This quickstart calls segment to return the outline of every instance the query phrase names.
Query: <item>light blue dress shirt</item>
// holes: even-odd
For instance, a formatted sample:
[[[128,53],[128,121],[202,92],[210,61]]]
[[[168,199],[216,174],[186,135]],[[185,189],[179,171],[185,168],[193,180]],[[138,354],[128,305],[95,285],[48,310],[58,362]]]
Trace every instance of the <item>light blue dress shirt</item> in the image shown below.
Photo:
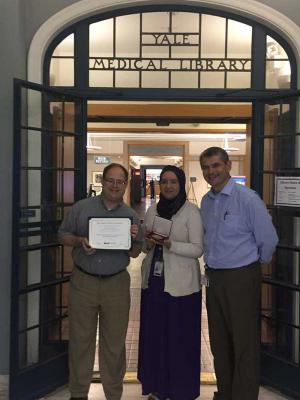
[[[278,242],[278,238],[277,234],[265,205],[256,192],[244,186],[235,183],[233,179],[230,179],[220,193],[214,193],[211,189],[203,198],[201,204],[201,212],[204,229],[204,260],[207,265],[212,268],[236,268],[248,265],[256,261],[263,263],[270,261],[273,253]]]

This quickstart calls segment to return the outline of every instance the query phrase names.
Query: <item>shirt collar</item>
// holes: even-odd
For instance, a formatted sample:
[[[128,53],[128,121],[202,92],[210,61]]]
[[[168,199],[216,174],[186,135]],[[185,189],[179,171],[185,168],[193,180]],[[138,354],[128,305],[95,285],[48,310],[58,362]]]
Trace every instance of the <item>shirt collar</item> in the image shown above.
[[[219,194],[223,194],[228,196],[231,194],[235,184],[235,182],[231,177],[226,184],[222,189],[220,192],[216,193],[213,192],[211,188],[209,192],[208,191],[208,195],[213,199],[215,199]]]
[[[123,203],[123,201],[120,202],[116,207],[112,209],[108,209],[104,201],[104,199],[103,194],[100,194],[99,197],[101,203],[104,209],[108,211],[113,211],[121,207]]]

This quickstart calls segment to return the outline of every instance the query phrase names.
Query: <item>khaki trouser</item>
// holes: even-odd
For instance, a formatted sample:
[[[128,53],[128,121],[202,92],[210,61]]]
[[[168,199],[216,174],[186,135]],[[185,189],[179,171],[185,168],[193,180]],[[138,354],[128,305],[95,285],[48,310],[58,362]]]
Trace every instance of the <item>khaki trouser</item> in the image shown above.
[[[259,381],[260,330],[259,326],[261,282],[261,269],[258,263],[253,264],[241,268],[225,270],[219,270],[207,269],[210,284],[206,292],[210,342],[214,361],[218,392],[214,396],[215,400],[258,400]]]
[[[69,384],[70,392],[73,397],[82,397],[87,396],[89,389],[93,371],[96,343],[97,320],[99,315],[99,359],[100,373],[106,398],[110,400],[120,400],[123,388],[123,379],[126,367],[126,357],[125,342],[129,316],[130,300],[130,276],[126,270],[114,276],[103,278],[99,278],[87,275],[75,268],[70,282],[69,305],[69,323],[70,327],[69,350],[69,367],[70,371]]]

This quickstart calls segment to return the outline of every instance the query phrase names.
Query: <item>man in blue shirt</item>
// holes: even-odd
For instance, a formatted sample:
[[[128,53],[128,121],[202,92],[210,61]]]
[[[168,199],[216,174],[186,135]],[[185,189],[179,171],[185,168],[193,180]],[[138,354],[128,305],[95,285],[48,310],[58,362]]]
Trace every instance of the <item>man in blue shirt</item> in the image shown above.
[[[276,232],[264,203],[254,191],[244,186],[235,183],[230,175],[231,163],[225,150],[218,147],[210,147],[200,154],[200,162],[204,179],[211,185],[211,189],[203,198],[201,204],[201,211],[204,229],[204,258],[209,285],[206,291],[206,295],[210,340],[217,380],[217,391],[214,396],[214,400],[257,400],[259,389],[259,373],[260,331],[259,326],[261,282],[261,273],[260,264],[270,262],[278,240]]]

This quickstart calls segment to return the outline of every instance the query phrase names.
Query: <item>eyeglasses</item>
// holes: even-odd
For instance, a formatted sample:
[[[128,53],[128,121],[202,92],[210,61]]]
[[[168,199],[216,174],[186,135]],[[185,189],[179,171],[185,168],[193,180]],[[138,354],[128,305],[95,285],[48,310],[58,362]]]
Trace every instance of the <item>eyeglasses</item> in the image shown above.
[[[127,183],[127,181],[118,179],[108,178],[106,179],[103,180],[109,185],[112,186],[125,186]]]

